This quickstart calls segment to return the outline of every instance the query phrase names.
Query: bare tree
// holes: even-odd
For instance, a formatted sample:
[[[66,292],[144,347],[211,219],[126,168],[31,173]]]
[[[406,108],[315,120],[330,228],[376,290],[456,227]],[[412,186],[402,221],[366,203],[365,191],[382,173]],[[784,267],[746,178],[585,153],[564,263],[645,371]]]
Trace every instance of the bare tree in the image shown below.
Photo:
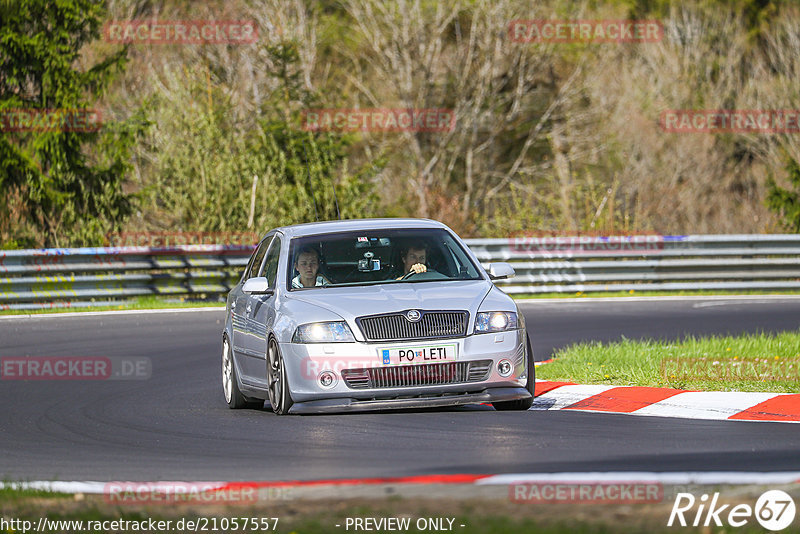
[[[395,154],[385,175],[386,184],[401,183],[412,192],[414,203],[407,211],[417,215],[446,218],[466,232],[474,231],[478,217],[491,212],[490,206],[497,197],[507,193],[512,182],[529,186],[541,169],[541,155],[551,150],[548,138],[552,121],[563,114],[563,107],[573,95],[576,67],[568,68],[559,61],[553,44],[512,43],[507,30],[512,20],[551,16],[549,8],[505,0],[490,2],[425,2],[409,0],[387,3],[376,0],[352,0],[344,3],[369,51],[361,56],[349,55],[354,74],[348,78],[357,93],[353,105],[420,108],[451,108],[457,117],[455,129],[435,135],[411,131],[400,134],[369,134],[368,143],[373,151]],[[567,68],[563,75],[557,71],[561,66]],[[563,185],[568,189],[568,176]]]

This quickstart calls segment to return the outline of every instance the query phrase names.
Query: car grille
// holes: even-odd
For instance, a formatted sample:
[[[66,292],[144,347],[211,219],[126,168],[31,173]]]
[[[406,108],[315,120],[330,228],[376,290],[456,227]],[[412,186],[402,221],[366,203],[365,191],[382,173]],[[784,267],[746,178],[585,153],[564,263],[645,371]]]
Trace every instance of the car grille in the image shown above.
[[[459,337],[464,336],[466,332],[469,314],[465,311],[423,311],[419,321],[411,322],[406,318],[404,313],[397,313],[382,315],[361,317],[356,320],[367,340],[372,341],[388,341]]]
[[[346,369],[342,371],[342,376],[349,389],[360,389],[410,387],[478,382],[488,379],[493,360],[478,360],[465,362],[451,362],[431,364],[398,366],[376,368]]]

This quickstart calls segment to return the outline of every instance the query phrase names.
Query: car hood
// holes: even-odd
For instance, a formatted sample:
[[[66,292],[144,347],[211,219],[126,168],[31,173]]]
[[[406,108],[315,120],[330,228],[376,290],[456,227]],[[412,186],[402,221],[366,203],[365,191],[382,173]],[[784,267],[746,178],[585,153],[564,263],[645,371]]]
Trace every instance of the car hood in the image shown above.
[[[493,286],[490,282],[483,280],[469,281],[428,282],[387,284],[367,286],[318,289],[291,293],[290,298],[325,308],[337,314],[354,326],[354,319],[361,316],[397,312],[410,309],[429,310],[467,310],[473,318],[479,306]]]

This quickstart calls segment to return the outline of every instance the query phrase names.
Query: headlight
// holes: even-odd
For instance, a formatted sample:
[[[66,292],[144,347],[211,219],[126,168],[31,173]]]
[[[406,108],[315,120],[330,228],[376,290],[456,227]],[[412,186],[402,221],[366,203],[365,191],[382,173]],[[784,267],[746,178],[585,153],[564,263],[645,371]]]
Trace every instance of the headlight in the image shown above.
[[[330,322],[311,323],[298,326],[292,338],[292,343],[319,343],[342,342],[354,342],[355,340],[351,331],[346,322],[342,321]]]
[[[514,312],[479,312],[476,317],[475,329],[475,333],[499,332],[503,331],[514,330],[518,328],[517,314]]]

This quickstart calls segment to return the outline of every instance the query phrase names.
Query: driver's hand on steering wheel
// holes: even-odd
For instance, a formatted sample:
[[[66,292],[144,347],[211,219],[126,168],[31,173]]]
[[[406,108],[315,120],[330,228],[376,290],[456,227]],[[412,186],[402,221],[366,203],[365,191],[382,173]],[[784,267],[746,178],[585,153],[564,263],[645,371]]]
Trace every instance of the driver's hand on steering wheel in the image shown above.
[[[411,270],[410,268],[409,274],[413,272],[413,273],[417,274],[422,273],[427,271],[427,268],[425,264],[419,263],[415,263],[417,264],[412,265]]]
[[[427,266],[421,263],[416,263],[410,268],[409,272],[397,277],[397,280],[403,280],[412,275],[427,272]]]

